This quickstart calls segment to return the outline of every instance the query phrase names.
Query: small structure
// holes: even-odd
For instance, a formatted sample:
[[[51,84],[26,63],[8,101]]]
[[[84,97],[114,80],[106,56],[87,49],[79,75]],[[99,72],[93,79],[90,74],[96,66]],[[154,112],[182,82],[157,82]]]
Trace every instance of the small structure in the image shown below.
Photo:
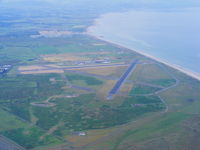
[[[85,136],[87,134],[84,132],[79,132],[79,134],[77,135],[81,136]]]
[[[144,104],[131,104],[132,107],[143,107],[147,105]]]
[[[83,131],[77,132],[79,131],[72,133],[73,135],[80,136],[86,136],[86,132],[81,132]]]
[[[4,65],[0,66],[0,74],[5,74],[6,73],[10,70],[12,66],[10,65]]]

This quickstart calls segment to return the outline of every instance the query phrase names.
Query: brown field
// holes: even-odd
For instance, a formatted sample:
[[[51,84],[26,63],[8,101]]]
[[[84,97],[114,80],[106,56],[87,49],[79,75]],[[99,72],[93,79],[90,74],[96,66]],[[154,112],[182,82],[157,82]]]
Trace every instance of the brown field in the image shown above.
[[[19,73],[24,74],[40,74],[53,73],[63,73],[65,72],[61,69],[52,69],[50,70],[46,70],[32,71],[22,71]]]
[[[63,70],[56,65],[52,66],[49,65],[45,66],[36,65],[32,65],[30,66],[20,66],[18,69],[18,71],[22,74],[36,74],[51,73],[64,73],[64,70]],[[48,69],[48,67],[54,67],[59,69]]]
[[[101,99],[105,100],[110,90],[112,89],[116,82],[116,80],[109,80],[98,90],[97,95],[97,97]]]
[[[70,86],[65,86],[60,89],[62,89],[67,92],[76,94],[80,95],[83,94],[87,94],[88,92],[89,91],[80,90],[82,89],[73,88]]]
[[[45,67],[51,67],[56,68],[60,68],[63,67],[55,64],[47,64],[49,65],[45,65]]]
[[[17,69],[20,71],[25,71],[39,69],[40,70],[41,69],[45,69],[45,67],[38,65],[32,65],[30,66],[21,66]]]
[[[117,77],[119,73],[122,74],[123,70],[127,67],[125,66],[98,66],[98,65],[94,67],[88,68],[87,67],[85,68],[71,69],[63,69],[63,67],[70,67],[68,66],[62,66],[54,64],[48,64],[46,65],[39,65],[21,66],[18,69],[18,71],[22,74],[30,74],[47,73],[63,73],[64,71],[65,70],[76,70],[88,73],[100,75],[106,75],[104,76],[113,75],[117,75]],[[87,65],[88,67],[91,65]],[[72,65],[71,67],[73,67]]]
[[[89,68],[75,69],[77,70],[92,74],[102,75],[107,76],[115,73],[119,67],[120,66],[116,66],[112,67],[103,67],[93,68]]]
[[[53,62],[57,62],[72,61],[84,61],[89,60],[86,56],[82,55],[81,56],[76,54],[68,53],[66,54],[55,54],[45,55],[41,55],[41,56],[44,61]]]
[[[128,94],[131,90],[133,86],[133,84],[131,83],[125,83],[125,84],[121,86],[121,88],[119,92],[121,93],[119,94],[127,95],[128,95]]]
[[[69,142],[73,143],[74,146],[78,148],[82,148],[81,147],[94,142],[104,137],[109,135],[109,133],[113,130],[111,127],[110,129],[96,130],[91,130],[87,132],[86,131],[86,136],[79,136],[75,135],[67,136],[66,138]]]

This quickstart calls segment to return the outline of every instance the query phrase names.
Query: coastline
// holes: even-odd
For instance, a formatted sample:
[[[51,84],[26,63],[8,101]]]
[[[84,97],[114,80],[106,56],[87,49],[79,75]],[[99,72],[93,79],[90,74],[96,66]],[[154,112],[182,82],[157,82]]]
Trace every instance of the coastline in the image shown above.
[[[168,66],[181,72],[199,81],[200,81],[200,74],[196,73],[194,73],[194,72],[180,66],[175,64],[172,64],[168,62],[167,61],[156,57],[146,53],[139,50],[133,49],[134,48],[129,48],[124,45],[121,45],[117,43],[114,43],[113,41],[102,38],[103,37],[96,36],[93,34],[91,34],[93,33],[89,30],[90,26],[87,30],[86,34],[102,41],[113,44],[114,45],[121,48],[125,48],[135,52],[139,54],[154,60]]]

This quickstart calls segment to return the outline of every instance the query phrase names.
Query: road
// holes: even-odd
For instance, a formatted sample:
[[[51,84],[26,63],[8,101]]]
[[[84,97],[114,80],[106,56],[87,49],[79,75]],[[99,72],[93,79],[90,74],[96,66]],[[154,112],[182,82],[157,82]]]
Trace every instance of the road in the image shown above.
[[[0,136],[0,150],[26,150],[26,149],[17,144],[13,141],[1,135]]]
[[[128,77],[136,67],[137,63],[138,65],[138,60],[134,60],[123,75],[122,75],[115,85],[109,93],[107,97],[108,100],[111,100],[115,94],[119,91],[120,87],[121,87]]]

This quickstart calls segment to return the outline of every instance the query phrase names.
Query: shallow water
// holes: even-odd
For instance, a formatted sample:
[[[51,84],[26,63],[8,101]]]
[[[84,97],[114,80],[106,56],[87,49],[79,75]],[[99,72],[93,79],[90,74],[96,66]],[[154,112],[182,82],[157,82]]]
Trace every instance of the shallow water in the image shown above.
[[[186,9],[160,10],[143,10],[131,11],[123,13],[111,13],[103,15],[97,19],[95,25],[89,28],[89,32],[94,35],[121,45],[144,52],[161,59],[165,60],[170,63],[178,65],[197,73],[200,74],[200,8],[188,8]]]

